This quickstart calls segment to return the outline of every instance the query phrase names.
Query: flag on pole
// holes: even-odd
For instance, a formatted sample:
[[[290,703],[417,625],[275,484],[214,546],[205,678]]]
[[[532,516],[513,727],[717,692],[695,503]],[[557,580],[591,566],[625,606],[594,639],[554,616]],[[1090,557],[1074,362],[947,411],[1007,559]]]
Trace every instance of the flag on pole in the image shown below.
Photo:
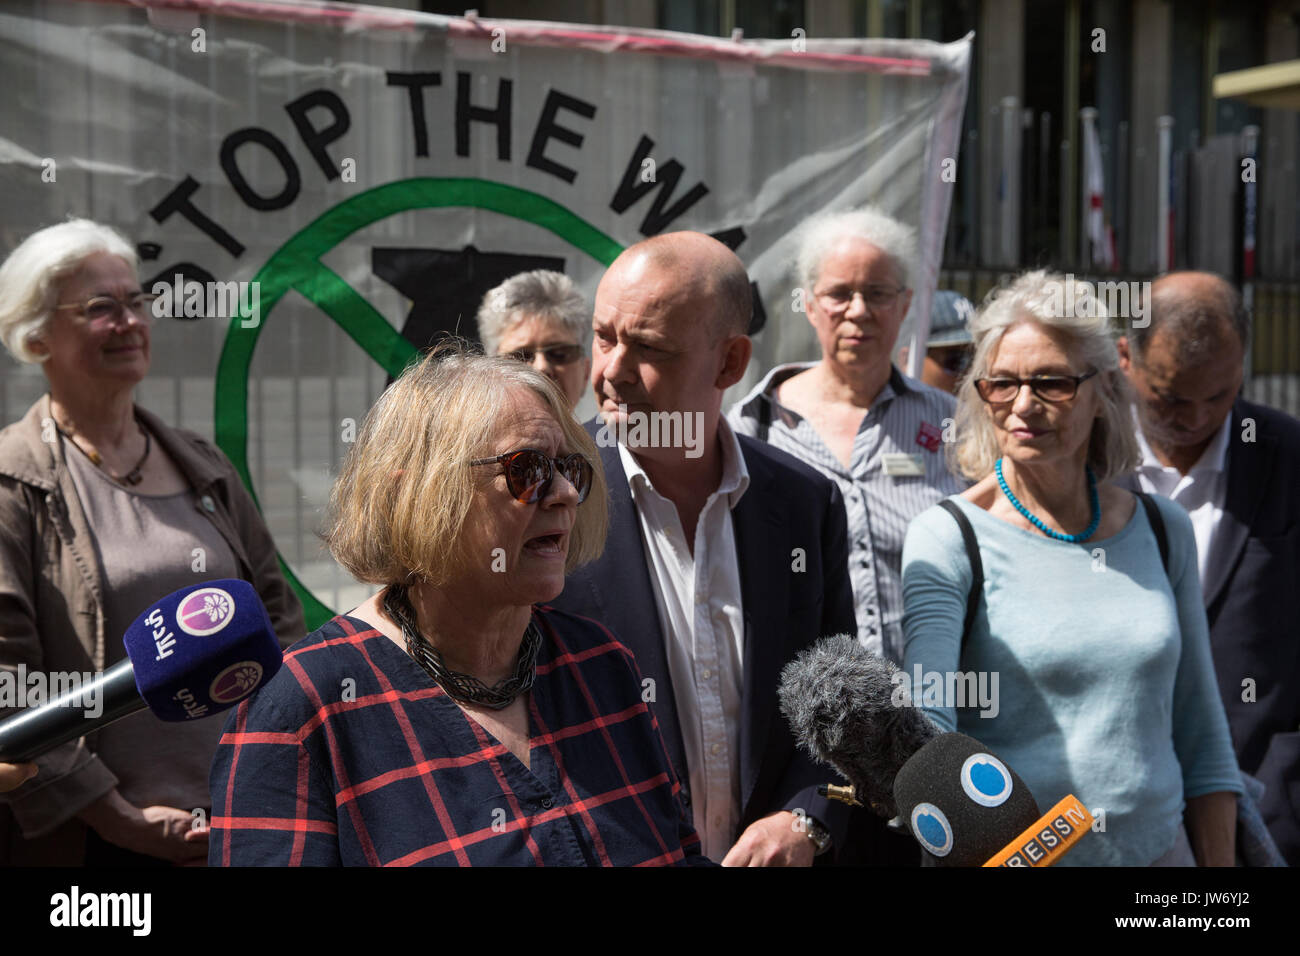
[[[1105,197],[1104,174],[1099,137],[1096,124],[1097,109],[1089,107],[1079,111],[1083,128],[1086,232],[1088,239],[1091,266],[1113,271],[1116,264],[1113,231],[1105,216]]]

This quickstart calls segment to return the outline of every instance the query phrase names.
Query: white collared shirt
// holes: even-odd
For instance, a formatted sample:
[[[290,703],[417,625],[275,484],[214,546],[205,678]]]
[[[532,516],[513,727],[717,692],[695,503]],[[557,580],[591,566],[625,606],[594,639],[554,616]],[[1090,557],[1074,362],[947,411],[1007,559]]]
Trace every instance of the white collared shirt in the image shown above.
[[[1145,438],[1135,414],[1136,434],[1142,458],[1135,472],[1144,491],[1160,494],[1182,505],[1191,518],[1196,542],[1200,579],[1203,593],[1210,571],[1225,558],[1216,548],[1218,526],[1223,515],[1226,498],[1226,456],[1231,426],[1231,414],[1227,415],[1221,428],[1186,475],[1182,475],[1176,468],[1161,465]]]
[[[665,648],[687,763],[690,800],[703,854],[719,863],[731,847],[741,812],[739,758],[744,649],[742,592],[731,513],[750,482],[738,440],[724,419],[719,421],[719,438],[724,470],[718,487],[708,498],[697,521],[693,554],[687,546],[676,504],[658,493],[631,452],[621,443],[618,448],[640,524],[645,554],[664,631]]]

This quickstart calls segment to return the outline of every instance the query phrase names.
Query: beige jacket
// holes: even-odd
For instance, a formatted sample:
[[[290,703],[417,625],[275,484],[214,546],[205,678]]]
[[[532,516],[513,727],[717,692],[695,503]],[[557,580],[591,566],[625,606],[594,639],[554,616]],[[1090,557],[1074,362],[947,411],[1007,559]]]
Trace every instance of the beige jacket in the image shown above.
[[[0,431],[0,668],[12,670],[23,663],[28,671],[102,671],[107,640],[120,640],[120,635],[104,634],[102,578],[90,532],[59,442],[43,440],[42,423],[50,419],[48,393],[32,406],[22,420]],[[169,427],[139,407],[136,412],[186,478],[194,492],[194,508],[209,519],[231,547],[243,577],[256,587],[284,647],[305,635],[302,607],[280,570],[275,545],[255,505],[228,459],[215,446],[193,433]],[[114,787],[118,779],[96,758],[94,734],[61,746],[37,759],[39,775],[0,799],[0,817],[0,864],[31,862],[31,850],[6,818],[10,811],[24,838],[40,837],[61,828],[67,831],[57,844],[75,848],[81,831],[74,816]],[[58,863],[71,863],[67,852],[57,852]],[[43,433],[48,440],[53,433],[52,420]]]

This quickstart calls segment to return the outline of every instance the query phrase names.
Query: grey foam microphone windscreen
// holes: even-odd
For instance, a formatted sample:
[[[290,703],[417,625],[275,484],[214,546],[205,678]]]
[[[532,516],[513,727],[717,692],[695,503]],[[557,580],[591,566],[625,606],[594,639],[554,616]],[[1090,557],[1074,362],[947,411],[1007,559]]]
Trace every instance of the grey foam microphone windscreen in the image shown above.
[[[894,780],[900,768],[938,732],[917,707],[897,705],[899,682],[892,676],[899,670],[894,664],[870,653],[853,636],[839,635],[818,641],[784,668],[779,693],[780,705],[799,743],[819,762],[830,764],[854,785],[857,798],[888,819],[897,814],[894,798]]]

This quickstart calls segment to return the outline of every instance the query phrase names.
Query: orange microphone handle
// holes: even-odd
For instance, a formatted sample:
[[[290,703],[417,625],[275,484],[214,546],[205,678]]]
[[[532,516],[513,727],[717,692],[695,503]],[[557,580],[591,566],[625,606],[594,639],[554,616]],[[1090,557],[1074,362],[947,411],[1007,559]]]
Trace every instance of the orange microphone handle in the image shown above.
[[[982,866],[989,867],[1044,867],[1052,865],[1074,846],[1093,824],[1093,815],[1072,795],[1067,795],[1030,827]]]

